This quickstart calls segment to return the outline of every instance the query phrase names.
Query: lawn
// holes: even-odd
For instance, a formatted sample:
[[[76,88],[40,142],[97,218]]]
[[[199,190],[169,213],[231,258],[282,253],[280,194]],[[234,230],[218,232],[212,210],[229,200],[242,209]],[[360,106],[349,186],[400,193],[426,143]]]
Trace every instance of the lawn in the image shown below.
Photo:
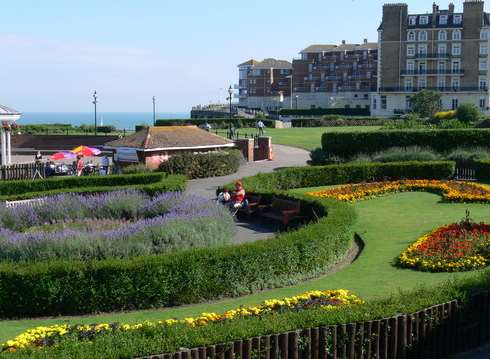
[[[0,325],[0,342],[7,340],[26,329],[37,326],[63,322],[80,323],[112,322],[117,321],[127,322],[191,316],[210,311],[220,312],[242,305],[253,305],[270,298],[277,298],[297,294],[314,289],[333,289],[346,288],[366,299],[387,295],[399,289],[408,289],[423,285],[435,285],[451,279],[471,275],[471,273],[426,273],[396,268],[392,264],[394,258],[421,235],[437,227],[460,220],[464,217],[467,208],[474,220],[490,222],[490,206],[483,204],[452,204],[440,202],[441,197],[435,194],[420,192],[394,194],[355,203],[359,216],[355,229],[364,239],[366,246],[361,256],[350,266],[334,274],[311,280],[295,286],[266,291],[252,295],[210,303],[159,310],[152,310],[124,313],[64,318],[5,321]]]
[[[332,127],[290,128],[286,129],[266,128],[265,131],[265,135],[273,137],[272,138],[273,143],[285,145],[311,150],[321,146],[321,137],[324,132],[351,132],[358,131],[362,132],[375,131],[381,128],[380,126],[347,126],[345,127]],[[242,128],[237,130],[237,132],[241,137],[245,134],[249,136],[258,134],[258,130],[254,128]],[[228,130],[218,130],[219,135],[226,136]]]

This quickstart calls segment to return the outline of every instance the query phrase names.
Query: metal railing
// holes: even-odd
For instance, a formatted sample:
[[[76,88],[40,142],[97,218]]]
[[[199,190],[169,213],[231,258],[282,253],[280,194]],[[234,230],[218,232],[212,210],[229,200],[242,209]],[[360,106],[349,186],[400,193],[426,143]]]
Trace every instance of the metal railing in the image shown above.
[[[427,70],[402,70],[401,73],[403,75],[443,75],[447,74],[462,75],[464,74],[464,70],[461,69],[457,70],[429,70],[425,69]]]
[[[418,92],[424,90],[430,90],[444,92],[487,92],[489,87],[381,87],[379,92]]]

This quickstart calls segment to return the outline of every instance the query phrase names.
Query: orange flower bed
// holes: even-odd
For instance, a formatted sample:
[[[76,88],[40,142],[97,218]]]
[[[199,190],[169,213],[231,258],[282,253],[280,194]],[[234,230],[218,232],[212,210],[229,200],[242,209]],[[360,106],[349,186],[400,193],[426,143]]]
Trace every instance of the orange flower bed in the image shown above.
[[[476,183],[469,182],[455,181],[427,180],[400,180],[389,182],[378,182],[347,185],[315,192],[307,193],[312,196],[323,198],[331,198],[342,201],[351,202],[371,198],[390,193],[418,191],[425,191],[439,193],[448,201],[461,202],[490,202],[490,187]]]

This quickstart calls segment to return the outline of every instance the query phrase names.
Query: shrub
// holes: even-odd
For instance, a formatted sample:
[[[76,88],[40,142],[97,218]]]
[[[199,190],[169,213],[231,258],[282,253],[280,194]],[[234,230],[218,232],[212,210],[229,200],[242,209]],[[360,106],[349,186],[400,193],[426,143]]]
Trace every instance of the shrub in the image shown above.
[[[233,118],[230,122],[230,119],[226,118],[211,118],[209,119],[161,119],[156,121],[156,126],[161,126],[190,125],[201,126],[205,124],[206,122],[212,126],[212,129],[227,129],[232,124],[235,128],[252,127],[256,127],[257,119],[239,118]],[[274,121],[270,120],[266,120],[262,119],[266,127],[274,127]]]
[[[180,174],[185,175],[189,178],[202,178],[224,176],[237,172],[241,163],[243,162],[243,157],[241,151],[237,150],[230,150],[228,151],[221,151],[204,153],[200,154],[188,153],[177,154],[172,157],[161,165],[161,170],[171,174]]]
[[[449,152],[444,156],[446,159],[458,162],[470,162],[478,160],[490,160],[490,148],[475,147],[469,148],[463,148],[459,147]]]
[[[392,131],[361,132],[339,133],[325,133],[322,137],[322,147],[324,151],[331,155],[336,155],[345,158],[349,158],[360,152],[370,154],[388,149],[394,147],[429,146],[437,152],[446,152],[458,147],[490,147],[490,130],[467,129],[451,130],[428,130]]]
[[[437,128],[442,129],[457,129],[468,128],[469,126],[468,124],[457,119],[447,119],[441,121],[437,124]]]
[[[330,127],[353,126],[381,126],[393,121],[388,119],[371,117],[358,117],[334,115],[327,115],[320,118],[310,118],[312,119],[295,118],[291,120],[292,127]]]
[[[422,90],[413,96],[411,100],[412,104],[412,108],[413,112],[424,118],[428,118],[432,117],[435,113],[439,111],[441,106],[441,94],[436,91],[426,90]]]
[[[429,148],[427,147],[412,146],[410,147],[394,147],[381,152],[377,152],[371,155],[371,160],[374,162],[391,162],[414,161],[434,161],[440,159],[441,156]]]
[[[332,115],[355,116],[370,116],[370,112],[369,108],[314,108],[312,109],[282,109],[280,112],[281,115],[286,116],[313,116]]]
[[[114,132],[116,131],[116,127],[112,125],[105,125],[103,126],[97,126],[97,132],[104,133],[109,133]]]
[[[479,120],[481,114],[479,108],[473,104],[463,104],[459,106],[457,110],[456,115],[459,121],[469,124],[469,123],[476,122]]]
[[[328,163],[328,158],[325,152],[320,148],[316,148],[310,152],[310,164],[313,165],[324,165]]]
[[[121,172],[124,174],[133,174],[146,173],[150,173],[153,171],[144,164],[131,164],[133,165],[123,166]]]
[[[490,160],[478,160],[474,162],[475,171],[475,175],[478,180],[487,182],[490,181]]]

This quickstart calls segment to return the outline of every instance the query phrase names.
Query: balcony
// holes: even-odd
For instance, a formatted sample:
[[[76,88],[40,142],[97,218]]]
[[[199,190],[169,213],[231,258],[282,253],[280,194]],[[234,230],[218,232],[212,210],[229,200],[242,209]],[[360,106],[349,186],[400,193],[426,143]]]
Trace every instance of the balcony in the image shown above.
[[[402,70],[401,73],[403,75],[413,76],[420,75],[464,75],[464,70],[462,69],[458,69],[460,70]]]
[[[405,87],[381,87],[379,92],[418,92],[424,90],[429,90],[443,92],[488,92],[488,87],[423,87],[425,88],[413,87],[409,88]]]
[[[410,58],[427,59],[446,59],[450,57],[450,54],[448,53],[429,53],[425,54],[421,53],[417,53],[411,56],[409,55],[406,57]]]

